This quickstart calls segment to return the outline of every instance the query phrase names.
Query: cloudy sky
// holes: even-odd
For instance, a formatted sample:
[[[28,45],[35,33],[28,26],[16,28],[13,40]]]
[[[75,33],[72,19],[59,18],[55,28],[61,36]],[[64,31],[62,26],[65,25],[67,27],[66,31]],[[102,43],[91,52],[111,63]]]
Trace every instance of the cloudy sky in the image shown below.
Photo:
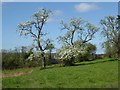
[[[20,37],[18,33],[16,32],[18,24],[24,22],[28,20],[32,20],[32,14],[42,8],[47,8],[53,11],[53,15],[49,18],[48,23],[45,25],[44,30],[50,34],[47,37],[52,39],[57,48],[61,47],[60,46],[56,39],[59,35],[63,35],[64,32],[61,32],[60,27],[60,21],[63,20],[66,22],[67,22],[73,17],[80,17],[87,21],[91,22],[92,23],[97,26],[101,26],[99,24],[100,19],[102,19],[106,16],[110,15],[115,16],[117,16],[118,12],[118,3],[116,2],[100,2],[102,3],[95,2],[91,3],[83,2],[85,3],[75,2],[71,2],[73,3],[67,2],[60,3],[56,2],[57,3],[49,2],[48,3],[42,2],[32,3],[28,2],[24,3],[26,2],[16,3],[18,2],[10,3],[5,2],[3,3],[2,4],[2,31],[2,39],[3,49],[8,49],[21,46],[27,46],[32,44],[32,39],[29,37]],[[95,36],[95,38],[90,42],[92,43],[96,45],[97,45],[97,53],[103,53],[103,49],[101,47],[102,42],[104,41],[104,37],[100,35],[100,32],[98,32]]]

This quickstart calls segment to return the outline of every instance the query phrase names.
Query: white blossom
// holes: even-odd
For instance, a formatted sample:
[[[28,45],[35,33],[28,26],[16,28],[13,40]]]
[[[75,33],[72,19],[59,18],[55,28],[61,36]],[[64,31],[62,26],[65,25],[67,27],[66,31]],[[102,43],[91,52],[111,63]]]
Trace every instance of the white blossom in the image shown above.
[[[65,48],[65,47],[60,49],[59,55],[59,59],[64,60],[69,60],[74,57],[75,58],[79,55],[80,51],[79,49],[71,46],[69,48]]]

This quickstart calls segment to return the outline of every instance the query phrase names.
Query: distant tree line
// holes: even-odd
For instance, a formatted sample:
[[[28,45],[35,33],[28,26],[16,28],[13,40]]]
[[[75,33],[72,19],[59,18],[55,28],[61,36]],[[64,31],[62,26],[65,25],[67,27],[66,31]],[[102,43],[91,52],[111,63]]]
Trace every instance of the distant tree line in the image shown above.
[[[29,49],[31,48],[27,48],[27,46],[24,46],[20,47],[18,49],[18,47],[12,50],[7,50],[3,49],[2,52],[2,69],[13,69],[20,68],[29,67],[33,67],[40,66],[40,60],[38,60],[37,53],[32,49],[34,48]],[[54,55],[55,53],[46,52],[45,56],[46,58],[46,65],[54,64],[59,63],[55,60],[54,56],[56,55]],[[32,57],[30,60],[30,56]],[[41,57],[38,58],[41,59]],[[33,55],[35,56],[32,56]]]

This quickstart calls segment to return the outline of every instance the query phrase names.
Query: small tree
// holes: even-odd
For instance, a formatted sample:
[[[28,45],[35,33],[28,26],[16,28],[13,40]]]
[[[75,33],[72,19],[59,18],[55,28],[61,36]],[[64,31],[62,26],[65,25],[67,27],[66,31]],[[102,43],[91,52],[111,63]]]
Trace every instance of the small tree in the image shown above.
[[[43,60],[42,61],[42,68],[45,68],[46,64],[45,53],[45,51],[49,45],[50,41],[49,39],[46,40],[42,37],[46,35],[47,34],[43,32],[43,27],[46,23],[52,12],[50,10],[46,9],[41,9],[41,10],[33,14],[33,19],[35,20],[28,21],[24,23],[19,24],[18,26],[19,30],[18,30],[21,36],[22,35],[26,35],[24,36],[30,35],[33,39],[33,41],[37,43],[36,50],[40,52],[39,55],[40,53],[40,58],[41,56]]]

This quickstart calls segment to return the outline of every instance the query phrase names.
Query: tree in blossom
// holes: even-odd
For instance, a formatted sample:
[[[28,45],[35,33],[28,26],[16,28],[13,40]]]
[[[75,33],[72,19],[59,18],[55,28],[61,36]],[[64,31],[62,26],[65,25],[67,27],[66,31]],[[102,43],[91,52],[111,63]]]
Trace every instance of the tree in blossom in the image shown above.
[[[64,21],[61,22],[61,30],[66,30],[66,34],[63,36],[59,36],[58,39],[60,43],[62,43],[63,46],[62,47],[59,51],[59,56],[61,59],[61,60],[65,61],[65,65],[66,63],[66,61],[68,65],[72,65],[74,61],[74,60],[79,54],[80,53],[82,54],[86,52],[86,51],[80,49],[80,47],[84,45],[84,44],[89,42],[93,38],[95,34],[99,29],[99,28],[90,23],[86,21],[81,18],[71,18],[69,22],[70,23],[64,23]]]
[[[50,45],[51,43],[50,39],[44,39],[44,35],[45,36],[48,34],[44,32],[43,29],[43,28],[47,22],[48,19],[52,13],[53,12],[47,9],[44,8],[42,9],[37,12],[33,14],[33,20],[30,20],[26,22],[22,23],[21,22],[18,26],[18,30],[17,31],[21,34],[19,35],[23,35],[28,36],[28,35],[33,38],[33,40],[36,46],[35,46],[38,52],[39,52],[39,56],[42,57],[42,65],[41,63],[42,68],[45,68],[46,64],[45,51],[49,47],[49,43]],[[30,55],[31,58],[33,55]]]

